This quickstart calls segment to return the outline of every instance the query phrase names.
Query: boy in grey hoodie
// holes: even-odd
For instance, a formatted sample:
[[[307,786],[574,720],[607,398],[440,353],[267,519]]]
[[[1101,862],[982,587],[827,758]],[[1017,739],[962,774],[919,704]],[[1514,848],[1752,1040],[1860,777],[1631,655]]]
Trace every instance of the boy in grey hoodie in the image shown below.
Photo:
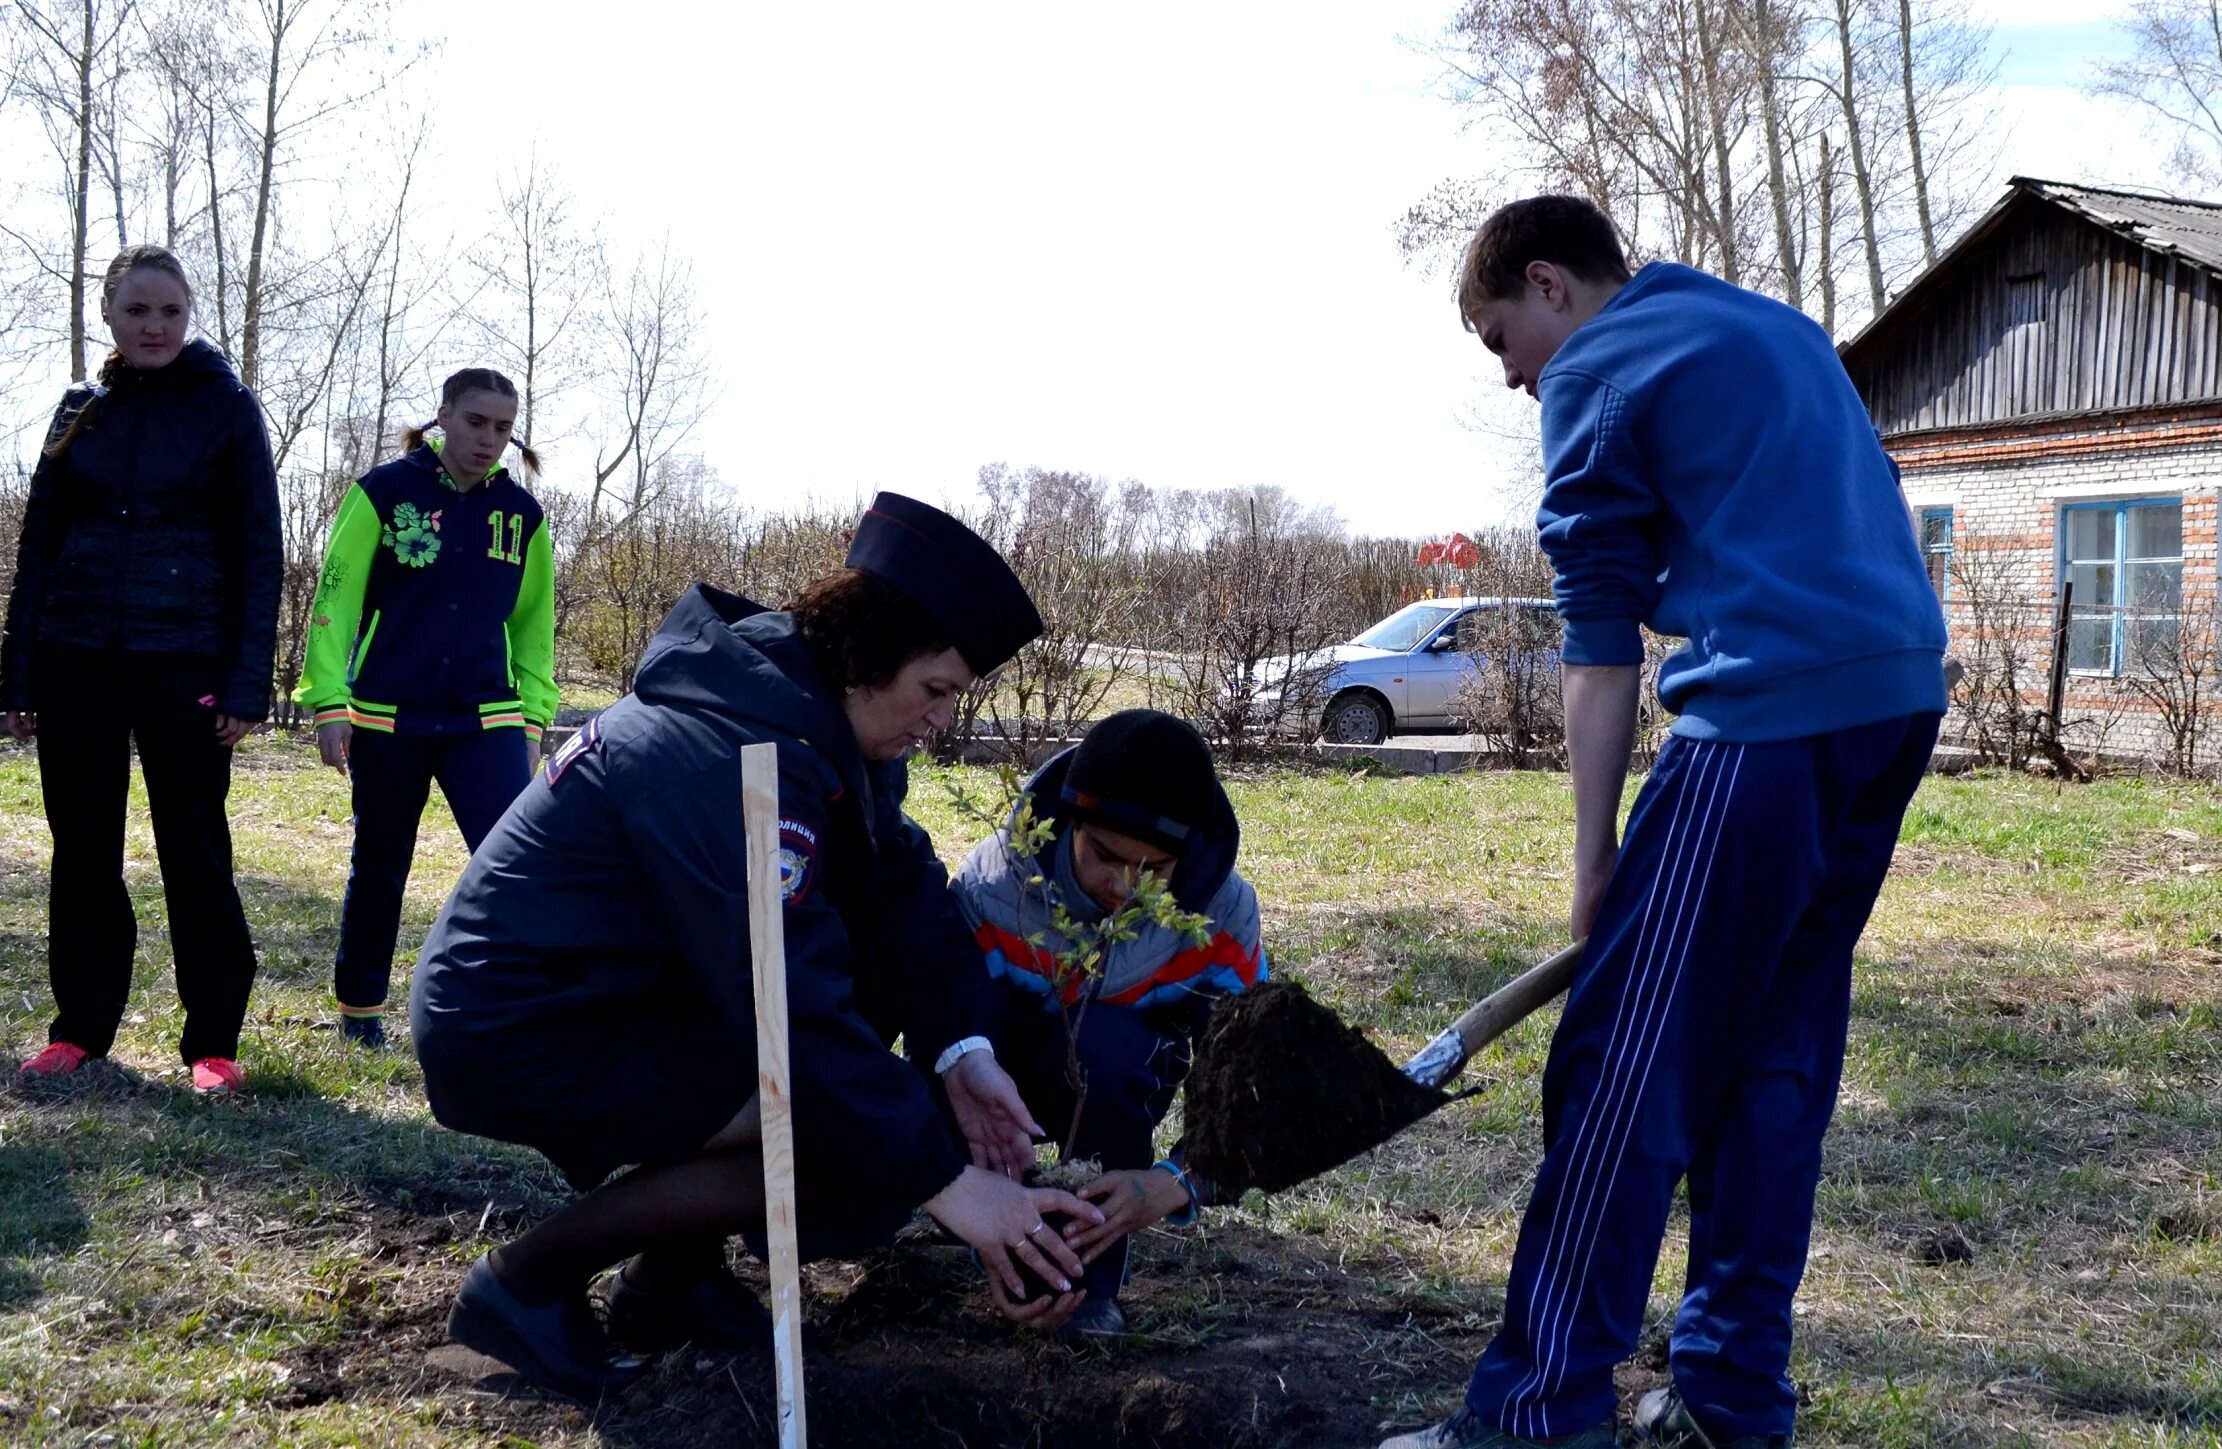
[[[1066,1328],[1083,1336],[1113,1336],[1125,1330],[1116,1297],[1125,1275],[1128,1236],[1160,1220],[1191,1221],[1209,1188],[1186,1174],[1178,1152],[1153,1164],[1152,1137],[1190,1065],[1193,1046],[1217,1000],[1266,978],[1256,893],[1234,868],[1240,828],[1204,741],[1190,726],[1163,712],[1131,709],[1098,722],[1081,744],[1051,759],[1027,782],[1024,807],[1051,832],[1037,854],[1024,854],[1008,825],[974,848],[951,882],[996,984],[993,1037],[997,1055],[1041,1120],[1056,1127],[1071,1119],[1075,1095],[1066,1077],[1065,1008],[1086,999],[1076,1047],[1087,1089],[1071,1149],[1076,1157],[1097,1157],[1107,1172],[1079,1194],[1102,1208],[1107,1220],[1074,1240],[1088,1264],[1085,1299]],[[1176,906],[1209,922],[1204,941],[1145,919],[1109,950],[1097,971],[1082,974],[1061,965],[1055,906],[1084,926],[1123,910],[1143,873],[1164,881]]]

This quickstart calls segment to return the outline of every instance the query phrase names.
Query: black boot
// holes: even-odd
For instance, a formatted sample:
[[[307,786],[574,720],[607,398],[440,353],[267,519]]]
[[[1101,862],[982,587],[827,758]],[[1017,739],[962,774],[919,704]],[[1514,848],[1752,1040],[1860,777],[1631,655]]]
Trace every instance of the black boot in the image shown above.
[[[467,1273],[450,1314],[448,1332],[453,1341],[503,1363],[534,1384],[552,1392],[591,1403],[636,1376],[647,1364],[642,1358],[615,1355],[593,1312],[584,1288],[544,1305],[527,1304],[501,1283],[483,1254]]]
[[[1676,1388],[1670,1387],[1651,1391],[1642,1397],[1633,1416],[1639,1444],[1661,1446],[1665,1449],[1792,1449],[1794,1434],[1730,1436],[1708,1432],[1694,1416]]]
[[[713,1349],[762,1349],[772,1344],[773,1317],[751,1291],[719,1263],[679,1281],[645,1285],[636,1278],[630,1262],[611,1279],[607,1295],[610,1334],[625,1346],[658,1351],[687,1343]]]
[[[1057,1330],[1058,1340],[1069,1343],[1115,1340],[1127,1333],[1127,1320],[1116,1299],[1091,1297],[1078,1308],[1070,1319]]]

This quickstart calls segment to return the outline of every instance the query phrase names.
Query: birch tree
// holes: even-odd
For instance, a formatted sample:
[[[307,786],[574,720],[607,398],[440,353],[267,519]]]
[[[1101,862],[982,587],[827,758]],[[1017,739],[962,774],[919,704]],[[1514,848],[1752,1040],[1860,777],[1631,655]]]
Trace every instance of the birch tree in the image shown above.
[[[2129,58],[2098,65],[2090,82],[2093,93],[2127,102],[2145,117],[2155,134],[2170,146],[2170,167],[2187,182],[2206,188],[2222,186],[2222,0],[2136,0],[2125,23],[2133,47]]]
[[[1925,263],[1975,190],[1971,156],[1985,34],[1966,20],[1963,0],[1831,0],[1816,12],[1807,0],[1468,0],[1432,52],[1445,66],[1446,91],[1504,162],[1487,176],[1449,179],[1408,211],[1397,231],[1408,256],[1436,264],[1461,245],[1492,204],[1539,190],[1571,191],[1595,202],[1620,225],[1634,261],[1672,257],[1776,294],[1834,327],[1841,319],[1836,261],[1855,254],[1864,266],[1865,315],[1884,304],[1891,279]],[[1837,204],[1847,184],[1854,205]]]
[[[473,253],[472,264],[487,290],[488,304],[482,311],[485,338],[503,368],[516,377],[521,392],[518,431],[523,437],[542,443],[547,410],[580,380],[596,282],[607,273],[601,238],[577,224],[575,202],[554,166],[533,149],[523,170],[502,183],[500,227]]]
[[[691,269],[672,253],[668,237],[652,252],[638,256],[621,279],[613,278],[605,294],[595,342],[603,364],[596,452],[585,523],[590,543],[625,525],[653,504],[660,483],[676,475],[664,465],[681,450],[709,407],[708,367],[701,351]]]
[[[132,15],[133,0],[80,0],[74,4],[51,4],[41,0],[14,0],[13,91],[35,108],[60,168],[58,197],[69,216],[64,240],[59,248],[11,215],[0,229],[30,259],[33,269],[66,292],[66,320],[58,330],[67,337],[71,381],[83,381],[87,375],[87,296],[95,156],[101,124],[100,94]]]

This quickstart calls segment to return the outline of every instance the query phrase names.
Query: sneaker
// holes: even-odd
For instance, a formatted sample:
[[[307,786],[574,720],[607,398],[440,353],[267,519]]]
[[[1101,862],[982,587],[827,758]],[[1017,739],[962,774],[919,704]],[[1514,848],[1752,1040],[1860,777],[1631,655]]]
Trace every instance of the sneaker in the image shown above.
[[[1057,1329],[1056,1338],[1065,1342],[1102,1341],[1122,1337],[1128,1330],[1127,1320],[1117,1301],[1111,1298],[1091,1298],[1081,1304],[1070,1319]]]
[[[244,1075],[235,1060],[221,1057],[207,1057],[194,1062],[191,1067],[192,1086],[195,1093],[203,1095],[228,1095],[244,1089]]]
[[[774,1322],[769,1311],[744,1284],[720,1267],[688,1283],[647,1288],[633,1278],[627,1267],[612,1275],[607,1292],[608,1330],[612,1338],[629,1347],[652,1351],[673,1348],[685,1343],[713,1349],[762,1349],[771,1346]]]
[[[368,1050],[383,1050],[388,1044],[382,1016],[364,1016],[342,1015],[339,1020],[339,1028],[343,1039],[358,1047]]]
[[[1547,1449],[1614,1449],[1618,1442],[1615,1428],[1609,1423],[1574,1435],[1539,1439],[1522,1438],[1488,1424],[1471,1410],[1463,1406],[1442,1424],[1384,1440],[1378,1449]]]
[[[1701,1426],[1674,1387],[1652,1390],[1640,1399],[1633,1418],[1638,1444],[1662,1446],[1666,1449],[1790,1449],[1795,1434],[1729,1436],[1710,1432]]]
[[[458,1292],[447,1325],[451,1340],[508,1366],[525,1380],[553,1393],[590,1403],[638,1375],[646,1366],[646,1359],[614,1354],[583,1288],[545,1305],[531,1305],[513,1295],[492,1271],[487,1254],[474,1261]]]
[[[56,1079],[73,1074],[88,1060],[89,1052],[71,1042],[56,1040],[22,1064],[18,1075],[25,1079]]]

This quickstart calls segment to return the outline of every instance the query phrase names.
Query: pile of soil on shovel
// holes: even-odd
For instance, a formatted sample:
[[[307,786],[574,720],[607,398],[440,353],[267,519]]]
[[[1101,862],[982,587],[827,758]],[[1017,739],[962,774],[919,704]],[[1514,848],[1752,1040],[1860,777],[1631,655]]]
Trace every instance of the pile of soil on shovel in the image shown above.
[[[1270,1192],[1298,1184],[1371,1149],[1453,1099],[1448,1093],[1413,1082],[1384,1054],[1293,982],[1271,980],[1219,1003],[1199,1045],[1187,1084],[1184,1112],[1185,1148],[1188,1164],[1230,1196],[1253,1187]]]

